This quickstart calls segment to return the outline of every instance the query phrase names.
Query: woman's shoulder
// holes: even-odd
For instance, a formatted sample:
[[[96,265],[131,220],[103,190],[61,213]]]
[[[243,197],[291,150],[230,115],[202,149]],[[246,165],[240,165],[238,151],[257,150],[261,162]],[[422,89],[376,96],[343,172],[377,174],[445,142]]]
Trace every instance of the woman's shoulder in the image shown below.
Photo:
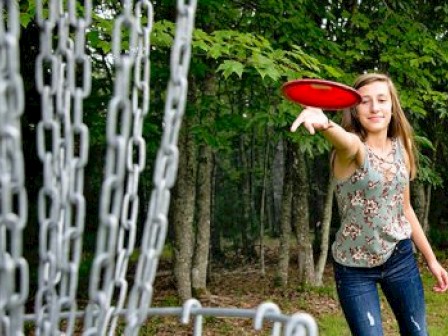
[[[405,142],[406,141],[408,141],[408,145],[410,146],[410,140],[408,139],[404,139],[401,137],[398,136],[392,139],[395,141],[397,150],[397,152],[404,161],[405,164],[408,171],[409,173],[410,169],[410,161],[409,154],[406,149]]]
[[[406,142],[409,146],[412,146],[412,140],[409,138],[403,138],[402,136],[398,135],[396,136],[391,138],[392,141],[394,141],[401,146],[404,147],[405,147]]]
[[[406,140],[399,136],[397,136],[392,138],[391,139],[393,144],[397,151],[403,155],[406,156],[406,151],[405,144],[404,146]]]
[[[366,145],[365,143],[359,134],[352,132],[348,132],[355,138],[353,139],[359,140],[358,148],[351,160],[342,160],[338,155],[337,150],[334,154],[332,165],[333,167],[333,175],[335,179],[341,181],[346,179],[352,175],[356,170],[365,165],[366,151]]]

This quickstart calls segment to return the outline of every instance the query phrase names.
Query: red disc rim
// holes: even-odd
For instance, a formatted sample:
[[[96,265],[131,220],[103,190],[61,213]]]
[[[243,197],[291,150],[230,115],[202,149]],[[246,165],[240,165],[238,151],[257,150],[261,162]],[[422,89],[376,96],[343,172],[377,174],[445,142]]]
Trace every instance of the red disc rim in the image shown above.
[[[327,80],[317,79],[300,79],[287,82],[282,87],[283,94],[290,100],[305,106],[315,107],[328,110],[340,110],[354,106],[360,103],[361,97],[358,91],[346,85],[340,83]]]

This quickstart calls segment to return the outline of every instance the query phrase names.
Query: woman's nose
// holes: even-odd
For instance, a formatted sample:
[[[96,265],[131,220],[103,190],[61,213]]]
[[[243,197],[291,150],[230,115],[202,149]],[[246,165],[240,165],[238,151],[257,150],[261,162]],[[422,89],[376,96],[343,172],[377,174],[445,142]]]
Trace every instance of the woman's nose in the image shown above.
[[[371,105],[371,109],[373,113],[378,113],[380,110],[380,106],[379,102],[375,101],[372,101]]]

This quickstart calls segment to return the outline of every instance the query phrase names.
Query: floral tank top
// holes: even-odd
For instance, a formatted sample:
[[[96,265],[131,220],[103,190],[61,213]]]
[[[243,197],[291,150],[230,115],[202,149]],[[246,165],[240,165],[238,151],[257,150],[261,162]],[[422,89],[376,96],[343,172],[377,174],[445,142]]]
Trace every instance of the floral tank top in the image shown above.
[[[336,180],[336,197],[338,204],[341,221],[341,226],[336,235],[336,239],[332,246],[332,252],[334,260],[343,265],[357,267],[373,267],[383,264],[391,255],[398,241],[409,238],[411,234],[411,226],[404,214],[403,207],[404,190],[408,183],[409,178],[403,155],[404,149],[399,139],[395,138],[392,141],[392,149],[386,158],[379,157],[365,143],[366,153],[364,162],[348,179]]]

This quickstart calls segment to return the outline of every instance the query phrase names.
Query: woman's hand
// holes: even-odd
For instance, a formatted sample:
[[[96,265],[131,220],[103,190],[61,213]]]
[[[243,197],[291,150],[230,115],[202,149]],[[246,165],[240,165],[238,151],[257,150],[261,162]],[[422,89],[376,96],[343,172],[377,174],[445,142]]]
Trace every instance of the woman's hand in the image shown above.
[[[443,268],[437,260],[430,263],[428,263],[428,267],[431,272],[437,280],[437,284],[433,287],[433,290],[437,292],[445,292],[448,288],[448,275],[447,271]]]
[[[323,113],[322,109],[311,107],[306,107],[299,115],[296,119],[291,126],[291,130],[292,132],[296,131],[298,127],[303,124],[304,127],[308,130],[310,134],[314,135],[316,131],[322,131],[326,130],[331,127],[330,121],[327,116]]]

